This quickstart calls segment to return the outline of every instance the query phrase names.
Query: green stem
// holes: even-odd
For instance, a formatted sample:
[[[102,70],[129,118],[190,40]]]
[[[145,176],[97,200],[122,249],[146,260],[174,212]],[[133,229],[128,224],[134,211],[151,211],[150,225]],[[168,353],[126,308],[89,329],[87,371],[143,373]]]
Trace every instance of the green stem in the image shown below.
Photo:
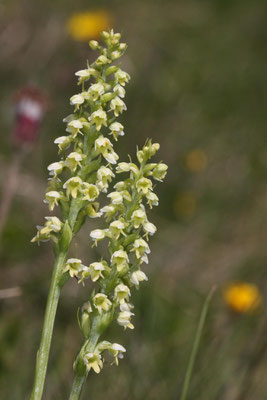
[[[62,268],[67,256],[67,251],[65,252],[60,252],[57,256],[55,262],[46,308],[43,327],[40,345],[39,349],[37,353],[36,366],[35,374],[34,383],[31,395],[30,400],[41,400],[42,397],[48,362],[55,317],[60,294],[60,288],[59,281],[62,274]]]
[[[190,382],[195,361],[196,357],[199,347],[200,340],[205,322],[210,302],[214,293],[216,289],[214,286],[210,291],[204,303],[201,313],[193,345],[190,356],[189,361],[186,372],[185,379],[183,384],[182,393],[180,399],[181,400],[186,400]]]
[[[74,367],[74,378],[69,399],[70,400],[79,400],[82,393],[82,391],[88,375],[88,371],[85,367],[80,369],[76,367],[75,369]],[[79,361],[84,362],[81,359],[85,350],[88,352],[93,352],[95,349],[97,342],[99,338],[100,334],[96,333],[92,328],[92,331],[89,339],[85,342],[80,351],[77,358],[77,363],[79,363]]]
[[[87,378],[88,373],[87,370],[83,373],[85,374],[81,374],[75,373],[71,391],[70,395],[69,400],[79,400],[83,389],[84,384]]]

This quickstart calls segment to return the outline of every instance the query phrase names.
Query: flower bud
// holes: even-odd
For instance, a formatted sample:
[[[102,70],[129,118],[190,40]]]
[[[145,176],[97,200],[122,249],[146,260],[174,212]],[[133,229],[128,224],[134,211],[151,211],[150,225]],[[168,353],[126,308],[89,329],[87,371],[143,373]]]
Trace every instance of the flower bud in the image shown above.
[[[104,40],[105,40],[109,39],[110,35],[107,31],[103,31],[102,30],[101,35],[103,39]]]
[[[144,154],[142,150],[138,150],[137,153],[137,158],[140,164],[142,164],[144,160]]]
[[[122,53],[123,52],[127,49],[127,44],[125,43],[120,43],[119,45],[119,49]]]
[[[99,47],[99,43],[95,40],[91,40],[89,43],[90,48],[93,50],[97,50]]]
[[[150,158],[155,155],[155,153],[159,150],[160,146],[158,143],[154,143],[153,145],[150,139],[147,144],[147,145],[144,146],[143,149],[144,156],[146,160]]]
[[[99,207],[99,203],[95,202],[94,203],[90,203],[84,210],[86,214],[87,215],[91,218],[97,218],[102,216],[102,211],[100,211],[98,212]]]
[[[121,57],[121,52],[117,50],[116,50],[112,52],[111,55],[111,59],[114,61]]]
[[[78,318],[79,325],[83,334],[85,338],[88,338],[90,334],[91,327],[90,320],[90,314],[92,311],[91,306],[89,301],[85,303],[79,311]]]
[[[108,92],[101,96],[101,102],[104,103],[108,102],[114,98],[114,93]]]
[[[165,177],[167,173],[168,166],[167,165],[163,163],[160,163],[156,165],[155,169],[154,169],[152,174],[153,178],[161,182],[162,182]]]
[[[149,163],[148,165],[147,163],[143,169],[143,173],[146,178],[146,176],[150,176],[152,175],[152,171],[157,165],[157,163]]]
[[[102,66],[110,63],[113,62],[104,55],[102,55],[98,57],[96,61],[96,63],[98,66]]]
[[[118,71],[119,67],[119,65],[111,65],[113,66],[109,66],[106,70],[105,75],[108,76]]]

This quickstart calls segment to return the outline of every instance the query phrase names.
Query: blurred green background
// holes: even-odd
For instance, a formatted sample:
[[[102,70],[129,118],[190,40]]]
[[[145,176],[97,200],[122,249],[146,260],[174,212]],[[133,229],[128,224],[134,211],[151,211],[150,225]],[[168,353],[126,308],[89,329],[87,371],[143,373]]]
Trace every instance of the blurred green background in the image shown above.
[[[128,111],[121,117],[127,134],[117,144],[122,159],[135,151],[136,144],[141,146],[148,136],[161,143],[160,158],[170,166],[165,184],[158,185],[157,192],[161,200],[160,205],[149,217],[160,229],[151,242],[152,254],[146,272],[150,278],[132,298],[135,308],[134,331],[124,331],[115,323],[104,338],[120,343],[128,349],[118,368],[106,365],[100,376],[91,373],[82,399],[159,400],[178,400],[201,308],[206,294],[215,283],[218,287],[210,308],[190,389],[188,400],[267,400],[267,316],[265,308],[267,289],[267,142],[266,131],[267,47],[266,0],[230,0],[108,0],[1,0],[0,5],[0,77],[1,87],[0,110],[0,190],[3,198],[14,151],[11,141],[11,133],[14,127],[13,93],[25,85],[34,84],[46,92],[50,105],[42,124],[40,138],[24,162],[19,172],[19,184],[2,234],[0,261],[1,273],[0,290],[19,286],[22,295],[0,299],[0,398],[7,400],[27,399],[31,389],[36,351],[38,347],[53,258],[51,243],[44,243],[40,247],[29,242],[35,233],[35,225],[41,224],[48,211],[43,201],[47,176],[46,166],[57,159],[57,150],[53,142],[56,137],[64,135],[63,118],[71,112],[69,97],[77,91],[74,72],[85,67],[86,59],[92,60],[94,56],[87,43],[73,39],[66,29],[67,20],[75,13],[102,9],[109,15],[115,30],[121,32],[129,47],[123,61],[123,68],[131,74],[126,100]],[[56,321],[44,400],[67,399],[72,378],[72,363],[81,342],[81,337],[76,319],[76,309],[87,299],[90,288],[69,281],[63,291]],[[245,281],[256,285],[261,293],[262,305],[255,313],[234,313],[224,302],[222,293],[228,283]],[[87,224],[75,240],[73,255],[76,251],[86,264],[95,260]]]

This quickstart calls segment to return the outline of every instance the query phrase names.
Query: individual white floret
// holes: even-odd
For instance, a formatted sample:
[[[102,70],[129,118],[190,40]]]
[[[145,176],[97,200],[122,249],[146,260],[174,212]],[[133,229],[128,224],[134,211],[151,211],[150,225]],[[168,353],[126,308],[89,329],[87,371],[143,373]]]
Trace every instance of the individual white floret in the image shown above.
[[[79,120],[74,119],[69,122],[68,123],[67,128],[67,132],[71,133],[73,138],[77,138],[76,137],[78,133],[82,134],[81,130],[83,127],[83,123]]]
[[[104,311],[108,311],[112,305],[111,301],[108,299],[107,295],[106,295],[102,293],[97,293],[93,298],[93,303],[94,305],[97,309],[100,315]]]
[[[136,186],[138,193],[146,195],[152,188],[152,183],[150,179],[146,178],[142,177],[144,178],[140,178],[136,183]]]
[[[151,191],[149,191],[146,195],[147,202],[150,208],[152,208],[154,206],[158,206],[159,202],[159,199],[157,195]]]
[[[83,197],[82,199],[84,200],[93,201],[99,196],[99,190],[96,185],[87,183],[88,182],[84,182],[82,191]]]
[[[124,132],[123,130],[124,128],[122,124],[118,122],[113,122],[109,127],[109,129],[112,131],[108,134],[113,136],[116,141],[118,140],[118,136],[124,136]]]
[[[119,272],[124,268],[126,267],[128,262],[129,262],[128,254],[123,250],[118,250],[114,252],[111,257],[111,263],[116,265],[117,267],[118,272]]]
[[[62,198],[62,196],[59,192],[55,191],[50,191],[46,193],[44,202],[49,204],[49,209],[51,212],[54,208],[54,207],[58,205],[58,201]]]
[[[116,95],[122,98],[126,97],[125,96],[125,91],[124,87],[119,84],[115,85],[113,89],[114,93],[116,93]]]
[[[95,150],[98,154],[102,154],[105,159],[110,163],[115,165],[119,157],[118,156],[114,151],[113,148],[112,144],[108,138],[105,138],[102,134],[95,142]]]
[[[135,252],[136,258],[139,259],[140,259],[146,263],[148,263],[147,253],[148,255],[150,252],[149,246],[145,240],[141,238],[134,240],[133,246],[131,250],[133,252]]]
[[[120,284],[116,286],[114,292],[114,299],[118,301],[120,304],[124,304],[124,303],[129,301],[129,296],[131,296],[131,294],[130,290],[127,285],[122,284]]]
[[[124,102],[118,96],[111,100],[110,105],[110,109],[114,111],[114,114],[117,118],[121,112],[122,113],[125,110],[127,110],[127,108]]]
[[[64,167],[64,162],[62,161],[58,161],[60,162],[57,162],[50,164],[47,168],[51,175],[56,176],[61,173]]]
[[[82,192],[83,185],[83,181],[78,177],[73,177],[69,179],[64,183],[63,188],[66,189],[66,193],[68,197],[73,196],[71,197],[76,198],[78,194],[78,193]]]
[[[77,152],[72,152],[67,156],[65,164],[72,172],[75,172],[78,166],[81,167],[81,162],[85,157],[86,156]]]
[[[84,97],[80,94],[75,94],[77,95],[73,95],[70,99],[70,104],[73,105],[78,106],[84,103]]]
[[[144,224],[147,219],[146,213],[145,213],[144,209],[140,208],[140,209],[135,210],[132,215],[131,220],[133,224],[135,229],[139,228],[139,226]]]
[[[62,136],[55,139],[54,143],[58,145],[60,151],[62,151],[66,149],[70,146],[72,139],[72,137],[70,136]]]
[[[112,192],[107,195],[107,197],[111,199],[112,204],[119,205],[117,204],[122,204],[123,202],[123,196],[122,192],[120,192],[114,191],[116,192]]]
[[[124,229],[126,228],[128,224],[124,221],[120,220],[116,220],[112,222],[111,222],[110,226],[109,224],[108,233],[109,235],[116,240],[118,240],[121,234],[125,236],[127,235],[124,233]]]
[[[106,191],[113,177],[115,177],[115,176],[111,169],[107,167],[101,166],[97,172],[97,180],[96,184],[101,191]]]
[[[99,132],[102,126],[107,126],[107,115],[105,111],[101,108],[99,108],[99,109],[92,113],[90,117],[89,116],[89,120],[91,123],[96,125],[96,130]]]
[[[92,368],[94,371],[94,372],[99,373],[100,371],[103,367],[103,362],[102,362],[100,354],[97,352],[89,352],[85,354],[83,358],[87,369],[89,372]]]
[[[81,260],[76,258],[71,258],[67,260],[65,266],[63,270],[63,272],[68,272],[71,277],[78,277],[81,272],[84,268],[85,266],[83,265]]]
[[[104,87],[102,83],[94,83],[96,84],[91,85],[88,91],[92,100],[95,101],[102,95],[105,91]]]
[[[154,235],[157,230],[156,226],[152,223],[148,221],[147,221],[143,224],[143,228],[146,233],[152,236],[153,235]]]
[[[130,281],[138,288],[140,282],[145,281],[149,280],[148,279],[146,275],[143,271],[139,270],[133,272],[130,277]]]
[[[96,246],[98,241],[104,239],[106,237],[107,231],[108,230],[102,229],[95,229],[97,230],[93,230],[90,234],[90,236],[93,240]]]
[[[115,75],[115,79],[120,85],[125,86],[125,84],[129,82],[130,78],[130,75],[124,71],[120,69],[117,71],[116,71],[114,75]]]
[[[124,312],[120,312],[117,319],[118,324],[124,327],[124,329],[128,328],[130,329],[134,329],[134,325],[131,322],[131,318],[134,314],[132,312],[128,311],[122,311]]]
[[[103,262],[93,262],[95,263],[91,263],[89,267],[90,269],[91,278],[93,282],[97,281],[99,278],[103,278],[104,277],[102,273],[104,270],[105,272],[106,267]]]

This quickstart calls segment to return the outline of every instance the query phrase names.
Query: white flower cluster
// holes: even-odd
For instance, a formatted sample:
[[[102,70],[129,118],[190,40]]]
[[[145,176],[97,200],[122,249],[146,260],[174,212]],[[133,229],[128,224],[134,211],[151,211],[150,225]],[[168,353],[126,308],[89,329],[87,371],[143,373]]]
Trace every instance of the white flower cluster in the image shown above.
[[[110,192],[107,196],[110,202],[100,210],[106,221],[107,228],[94,230],[89,234],[95,245],[101,240],[108,238],[109,259],[92,263],[89,267],[83,266],[79,259],[79,267],[73,270],[68,266],[69,274],[78,278],[80,282],[88,278],[99,284],[99,291],[91,296],[88,314],[92,325],[95,318],[114,320],[125,329],[133,329],[134,325],[131,320],[133,316],[133,306],[130,302],[132,286],[138,289],[140,282],[148,280],[146,273],[141,268],[143,263],[147,264],[150,251],[148,243],[149,236],[153,235],[156,231],[156,226],[147,219],[146,207],[151,208],[158,204],[158,198],[153,191],[153,183],[151,178],[162,182],[167,172],[167,166],[162,163],[149,163],[149,159],[154,155],[159,148],[159,144],[153,144],[149,140],[142,149],[137,151],[138,166],[131,162],[123,162],[118,164],[116,168],[116,175],[124,173],[128,175],[124,180],[116,183],[113,187],[114,191]],[[100,348],[96,347],[96,351],[85,356],[86,364],[88,369],[92,368],[98,373],[103,365]]]
[[[108,47],[102,47],[94,41],[90,44],[92,48],[99,50],[100,54],[94,63],[83,70],[79,71],[74,75],[78,76],[78,84],[81,88],[81,92],[70,97],[70,104],[74,106],[74,112],[63,120],[66,124],[66,131],[67,135],[58,137],[55,142],[58,146],[61,159],[49,165],[48,169],[50,176],[47,192],[44,200],[48,205],[51,212],[58,204],[64,211],[63,224],[73,213],[73,208],[78,209],[78,217],[83,218],[87,215],[92,218],[100,217],[99,204],[96,200],[101,192],[106,192],[114,175],[113,169],[119,158],[113,147],[109,135],[117,141],[119,136],[124,136],[124,126],[115,119],[127,108],[122,99],[125,95],[125,85],[130,79],[129,74],[122,70],[119,65],[111,65],[114,60],[122,56],[127,46],[120,42],[120,34],[112,32],[103,32],[103,38]],[[60,229],[52,230],[39,227],[37,234],[31,241],[53,240],[57,242],[61,234]],[[71,227],[74,232],[78,231],[71,223]]]
[[[143,263],[147,264],[150,251],[148,243],[149,237],[156,232],[156,226],[147,219],[147,209],[158,205],[158,196],[153,192],[154,184],[152,180],[162,181],[167,173],[167,164],[148,162],[159,148],[159,144],[148,141],[141,150],[137,150],[138,165],[131,162],[118,162],[118,156],[109,137],[117,141],[119,137],[124,135],[124,127],[116,119],[127,108],[124,102],[125,86],[131,77],[117,65],[112,65],[125,51],[126,45],[120,42],[120,35],[112,31],[101,33],[107,47],[101,47],[97,41],[90,42],[91,48],[101,53],[93,64],[76,73],[81,92],[71,97],[70,101],[74,108],[74,113],[65,118],[67,135],[55,139],[62,159],[49,165],[48,169],[51,176],[45,199],[51,211],[59,205],[62,212],[62,222],[56,217],[48,217],[44,227],[38,227],[38,232],[32,241],[53,240],[59,247],[71,238],[79,229],[87,216],[94,218],[103,216],[106,224],[105,228],[92,230],[90,236],[96,246],[99,240],[107,239],[109,256],[86,266],[79,258],[68,258],[62,269],[62,276],[76,278],[80,284],[89,278],[96,286],[89,300],[80,310],[78,319],[85,341],[74,365],[83,364],[88,370],[93,369],[97,374],[104,365],[102,353],[106,350],[113,356],[116,364],[125,350],[121,345],[104,341],[97,343],[98,339],[110,323],[114,320],[125,329],[134,329],[131,321],[133,314],[133,306],[130,301],[132,287],[138,288],[140,283],[148,279],[141,267]],[[108,204],[101,208],[98,199],[101,192],[106,194]],[[113,180],[125,173],[124,180],[119,181],[109,190]],[[94,80],[86,87],[87,81]]]
[[[151,209],[154,205],[158,205],[158,198],[153,191],[153,184],[150,177],[160,181],[165,177],[167,170],[167,166],[162,163],[157,164],[153,163],[148,163],[148,161],[156,152],[159,148],[159,144],[153,144],[149,140],[142,150],[138,150],[137,154],[139,166],[131,162],[128,163],[124,162],[118,164],[116,168],[116,174],[127,173],[128,177],[124,181],[120,181],[114,185],[115,191],[110,192],[107,196],[111,202],[99,211],[104,214],[107,224],[107,228],[94,230],[89,234],[95,243],[107,237],[109,241],[110,260],[105,262],[105,276],[98,276],[101,281],[101,287],[110,287],[109,282],[112,282],[113,294],[111,291],[103,302],[103,307],[107,307],[105,311],[113,306],[119,310],[117,314],[117,322],[125,328],[134,328],[131,322],[132,310],[133,306],[129,303],[130,289],[133,285],[138,289],[139,283],[148,279],[146,275],[141,269],[142,263],[148,263],[148,257],[150,250],[148,243],[148,238],[156,232],[156,226],[148,220],[145,205],[146,203]],[[94,305],[95,296],[91,301]]]

